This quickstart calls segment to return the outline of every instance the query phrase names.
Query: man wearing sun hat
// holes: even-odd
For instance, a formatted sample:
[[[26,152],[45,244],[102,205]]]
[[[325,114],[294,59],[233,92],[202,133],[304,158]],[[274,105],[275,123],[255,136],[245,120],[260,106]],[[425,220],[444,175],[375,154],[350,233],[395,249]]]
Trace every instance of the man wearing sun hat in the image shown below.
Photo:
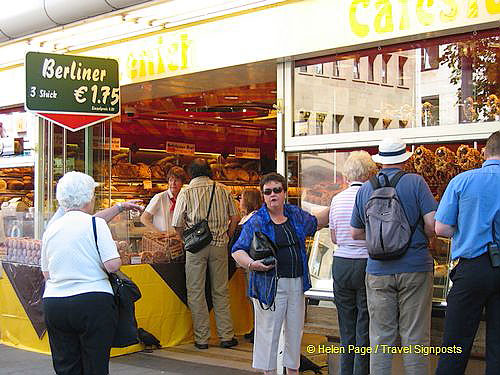
[[[369,335],[371,348],[379,347],[377,351],[370,354],[370,373],[376,375],[391,374],[392,364],[391,348],[396,345],[398,336],[401,336],[401,345],[409,348],[407,353],[403,354],[406,374],[428,374],[428,357],[418,353],[418,345],[430,346],[430,332],[433,278],[433,260],[428,248],[428,239],[434,236],[434,215],[437,208],[437,204],[426,182],[420,175],[407,173],[402,176],[396,186],[396,191],[411,226],[416,226],[406,253],[396,260],[377,260],[369,258],[367,263],[366,276],[367,301],[370,319]],[[413,153],[406,151],[406,145],[400,138],[390,137],[382,140],[379,146],[379,153],[371,158],[377,163],[382,164],[382,168],[377,176],[381,185],[385,185],[383,174],[390,180],[403,166]],[[366,181],[358,191],[351,220],[351,231],[354,239],[365,239],[365,206],[373,191],[371,183]]]

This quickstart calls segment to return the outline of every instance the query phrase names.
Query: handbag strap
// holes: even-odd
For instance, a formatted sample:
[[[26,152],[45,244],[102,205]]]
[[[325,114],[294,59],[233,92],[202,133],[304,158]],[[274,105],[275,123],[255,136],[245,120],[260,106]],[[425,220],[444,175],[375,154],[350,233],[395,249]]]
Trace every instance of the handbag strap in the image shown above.
[[[206,218],[207,222],[208,220],[211,209],[212,204],[215,190],[216,182],[214,181],[212,190],[211,195],[209,206]]]
[[[102,263],[102,258],[99,249],[97,239],[96,219],[93,215],[92,217],[92,225],[94,237],[96,248],[98,254],[101,261]],[[109,272],[105,269],[104,270],[109,276]]]

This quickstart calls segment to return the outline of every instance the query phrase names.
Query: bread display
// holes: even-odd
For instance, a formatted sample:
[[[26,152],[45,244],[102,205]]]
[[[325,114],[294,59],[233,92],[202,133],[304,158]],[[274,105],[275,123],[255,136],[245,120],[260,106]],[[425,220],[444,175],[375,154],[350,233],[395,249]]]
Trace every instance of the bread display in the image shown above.
[[[41,240],[37,240],[29,238],[7,237],[4,242],[5,254],[6,252],[5,258],[7,261],[25,264],[34,265],[40,265],[41,247]]]
[[[440,146],[442,147],[437,148],[435,153],[436,159],[436,170],[438,175],[438,179],[446,184],[450,180],[459,173],[460,173],[460,169],[457,164],[457,159],[455,153],[445,146]]]
[[[480,168],[484,161],[483,157],[479,151],[466,145],[462,145],[458,147],[456,155],[457,157],[457,163],[460,168],[464,171],[472,169]]]
[[[0,191],[5,191],[7,188],[7,183],[4,179],[0,179]]]
[[[183,259],[184,253],[182,243],[175,232],[153,232],[149,231],[144,233],[142,240],[142,251],[152,254],[152,262],[168,262],[179,261]]]
[[[435,180],[436,173],[436,169],[435,162],[436,162],[434,153],[430,150],[423,146],[419,146],[415,151],[414,163],[414,167],[417,173],[421,175],[429,182]]]
[[[16,180],[10,180],[8,181],[7,182],[7,188],[10,190],[22,190],[24,189],[24,185],[22,181]]]

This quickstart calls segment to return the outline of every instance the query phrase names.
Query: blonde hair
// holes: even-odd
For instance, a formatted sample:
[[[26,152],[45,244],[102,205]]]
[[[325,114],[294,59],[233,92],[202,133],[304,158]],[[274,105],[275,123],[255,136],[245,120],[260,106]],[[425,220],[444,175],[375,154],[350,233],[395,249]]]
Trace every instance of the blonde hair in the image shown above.
[[[364,182],[377,173],[378,169],[376,165],[373,161],[369,153],[365,151],[355,151],[350,153],[350,154],[343,166],[343,175],[350,181],[359,181]]]

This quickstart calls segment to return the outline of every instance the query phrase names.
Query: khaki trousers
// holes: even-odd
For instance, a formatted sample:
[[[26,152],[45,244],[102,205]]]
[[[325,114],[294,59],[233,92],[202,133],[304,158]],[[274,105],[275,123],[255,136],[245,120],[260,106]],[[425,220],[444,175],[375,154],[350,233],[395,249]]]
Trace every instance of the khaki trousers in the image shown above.
[[[411,352],[403,355],[405,371],[406,375],[429,375],[429,365],[428,356],[423,355],[416,348],[430,345],[431,312],[432,304],[433,272],[413,272],[379,276],[366,274],[366,283],[367,301],[370,321],[369,326],[370,345],[373,349],[377,347],[376,353],[372,352],[370,356],[370,375],[391,375],[392,365],[392,355],[390,349],[397,345],[398,336],[401,336],[401,346],[410,347]]]
[[[217,334],[221,341],[231,340],[234,335],[233,327],[230,310],[228,290],[228,261],[227,246],[222,247],[209,245],[194,255],[186,251],[186,263],[185,267],[188,304],[192,314],[195,342],[201,344],[207,344],[210,337],[210,326],[209,313],[206,301],[205,292],[206,271],[208,265],[209,271],[213,306],[216,322]]]

